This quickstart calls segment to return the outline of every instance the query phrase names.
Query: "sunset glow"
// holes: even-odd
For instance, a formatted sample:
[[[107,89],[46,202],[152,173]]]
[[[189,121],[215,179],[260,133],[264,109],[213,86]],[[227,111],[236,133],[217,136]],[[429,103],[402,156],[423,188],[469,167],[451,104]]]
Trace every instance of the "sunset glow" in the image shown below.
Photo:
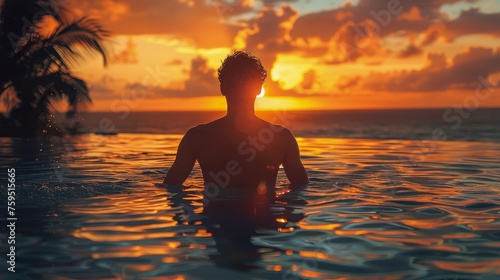
[[[259,95],[257,95],[257,98],[263,98],[265,95],[265,89],[263,86]]]
[[[5,179],[0,185],[4,194],[5,238],[6,279],[314,279],[500,279],[500,11],[500,0],[67,0],[0,0],[0,161]]]
[[[466,1],[433,1],[424,3],[417,1],[291,1],[140,1],[121,0],[101,1],[70,1],[70,8],[78,15],[88,15],[99,20],[104,27],[114,33],[108,45],[111,55],[110,64],[106,68],[98,58],[84,65],[75,66],[75,72],[90,84],[94,105],[89,108],[95,111],[116,111],[125,107],[132,111],[165,110],[224,110],[225,103],[220,93],[216,70],[227,54],[237,49],[245,49],[260,57],[269,74],[265,84],[267,93],[259,108],[318,109],[415,108],[444,107],[453,106],[473,97],[478,86],[492,91],[500,82],[500,33],[497,25],[500,19],[500,3],[488,0]],[[479,108],[500,106],[499,94],[490,94],[487,99],[479,100]]]

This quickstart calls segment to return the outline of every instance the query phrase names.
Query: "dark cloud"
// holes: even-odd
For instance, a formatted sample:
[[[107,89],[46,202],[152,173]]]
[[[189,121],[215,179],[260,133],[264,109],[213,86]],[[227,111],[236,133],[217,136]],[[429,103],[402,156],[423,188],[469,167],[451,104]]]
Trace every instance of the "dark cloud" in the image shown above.
[[[426,47],[440,40],[451,42],[459,37],[474,34],[500,36],[500,13],[486,13],[476,8],[462,11],[458,17],[452,18],[443,11],[443,4],[474,3],[479,0],[429,0],[411,1],[359,0],[357,4],[346,2],[341,7],[303,15],[286,2],[276,9],[276,3],[294,1],[261,0],[262,5],[255,5],[253,0],[223,0],[159,1],[105,0],[101,1],[83,0],[75,4],[83,12],[90,12],[103,20],[104,25],[116,34],[138,35],[143,34],[157,34],[168,35],[189,41],[198,47],[207,48],[231,46],[235,49],[246,49],[259,57],[270,73],[280,54],[295,54],[304,58],[315,57],[319,61],[330,64],[357,62],[373,65],[383,63],[386,56],[391,55],[402,59],[423,54]],[[464,89],[472,87],[478,75],[487,76],[498,71],[498,50],[477,47],[447,60],[444,54],[427,54],[427,65],[419,70],[405,70],[383,73],[373,73],[366,77],[344,77],[339,84],[340,89],[362,89],[392,91],[433,91],[453,88]],[[199,57],[192,61],[188,80],[181,82],[183,88],[154,90],[158,96],[192,97],[201,96],[215,96],[220,93],[214,69],[207,67],[206,59]],[[308,92],[314,85],[317,73],[311,70],[305,73],[297,89],[284,90],[277,81],[268,80],[265,85],[268,96],[308,96],[298,91]],[[405,39],[405,47],[398,53],[385,48],[385,40],[389,38]],[[129,42],[127,49],[117,55],[117,62],[131,62],[137,59],[133,54],[134,44]],[[174,66],[183,64],[178,60],[166,63]],[[264,6],[260,12],[255,11],[256,7]],[[241,19],[236,15],[245,15]]]
[[[199,56],[191,60],[191,68],[188,73],[188,79],[185,81],[182,89],[162,88],[148,88],[147,86],[136,83],[127,86],[128,89],[146,88],[148,89],[152,97],[192,97],[213,96],[217,96],[219,93],[219,82],[217,78],[215,69],[209,67],[206,58]]]
[[[120,90],[115,89],[122,89],[124,80],[120,79],[113,78],[112,76],[107,75],[103,75],[100,79],[89,84],[89,88],[93,99],[101,99],[99,100],[107,99],[111,99],[119,97]]]
[[[342,78],[339,88],[346,90],[366,90],[400,92],[410,92],[414,91],[421,92],[440,91],[448,89],[475,89],[478,83],[478,77],[480,76],[486,79],[491,75],[496,73],[500,73],[500,47],[496,50],[490,48],[478,47],[472,47],[466,51],[455,56],[449,64],[446,57],[443,53],[430,53],[427,57],[427,65],[423,68],[419,70],[405,70],[389,72],[379,72],[371,73],[367,76],[362,78],[356,77],[346,77]]]
[[[401,58],[406,58],[418,55],[423,53],[423,50],[419,47],[414,44],[409,44],[405,49],[400,52],[399,51],[398,57]]]
[[[328,50],[325,54],[327,63],[336,64],[355,61],[362,56],[371,57],[385,53],[378,44],[378,38],[383,38],[389,36],[405,37],[411,40],[410,46],[397,56],[402,58],[422,53],[420,47],[431,44],[441,37],[450,42],[458,37],[471,34],[484,34],[498,37],[500,33],[498,26],[500,19],[500,13],[485,14],[475,8],[462,12],[458,18],[451,20],[449,16],[442,11],[442,5],[463,2],[475,3],[479,0],[442,0],[434,1],[428,0],[412,1],[361,0],[357,5],[348,2],[341,7],[304,15],[298,18],[290,31],[291,41],[296,42],[300,40],[309,42],[316,38],[329,45]],[[417,45],[413,41],[418,34],[424,34],[421,45]]]
[[[103,1],[81,0],[72,2],[77,12],[86,15],[98,18],[105,27],[117,34],[133,35],[154,34],[164,34],[189,41],[200,47],[206,48],[230,46],[236,33],[241,27],[228,24],[221,17],[213,4],[203,0],[177,1],[167,1],[145,0],[140,1],[130,0],[109,0]],[[243,5],[239,8],[228,12],[228,14],[250,10],[253,8]]]
[[[294,38],[308,38],[317,37],[321,39],[325,42],[329,41],[342,26],[350,22],[359,23],[369,19],[381,25],[379,36],[385,36],[391,34],[408,34],[414,32],[421,32],[426,30],[429,24],[447,20],[447,15],[442,13],[441,8],[443,4],[451,4],[461,2],[476,2],[479,0],[431,0],[409,1],[360,0],[358,6],[348,2],[341,7],[309,14],[300,17],[297,21],[293,29],[290,34]],[[408,15],[410,12],[418,13],[420,21],[409,20]],[[397,3],[393,6],[389,3]]]
[[[316,83],[317,75],[315,70],[311,69],[303,73],[303,77],[300,85],[302,89],[309,90],[311,90],[315,84]]]
[[[289,52],[293,50],[292,42],[289,37],[289,33],[295,21],[299,14],[297,10],[284,3],[278,11],[273,8],[265,7],[259,14],[256,19],[250,22],[248,27],[240,31],[236,38],[236,47],[245,49],[259,56],[264,66],[270,71],[279,53]]]
[[[212,6],[216,11],[220,18],[223,19],[253,11],[254,0],[212,0],[207,3]]]
[[[478,8],[474,8],[461,12],[460,16],[456,19],[445,23],[445,27],[446,27],[444,36],[449,40],[453,40],[458,37],[465,35],[472,34],[481,34],[490,35],[498,37],[500,36],[500,13],[490,13],[492,14],[481,13]]]
[[[304,53],[316,52],[318,48],[313,47],[311,52],[306,51],[310,46],[301,46],[299,42],[294,42],[290,37],[290,31],[299,15],[298,11],[288,4],[284,4],[278,9],[268,7],[264,7],[255,20],[250,21],[247,27],[240,31],[236,38],[236,48],[241,49],[245,49],[254,54],[260,58],[264,67],[271,72],[279,54],[304,51]],[[282,88],[278,81],[273,81],[272,79],[268,79],[265,84],[266,91],[266,95],[271,96],[293,96],[297,97],[308,96],[313,96],[308,94],[303,94],[294,89],[290,89],[286,90]]]
[[[191,60],[191,67],[187,74],[188,74],[188,79],[180,84],[183,84],[181,88],[153,88],[137,83],[131,84],[126,87],[127,90],[131,90],[146,89],[149,97],[154,97],[158,98],[163,97],[184,97],[186,98],[212,96],[220,96],[220,85],[216,75],[216,70],[209,67],[206,58],[199,56]],[[321,94],[302,94],[293,89],[286,90],[281,88],[280,84],[278,82],[268,79],[265,84],[266,92],[266,96],[293,96],[297,97],[316,96],[324,96]]]
[[[270,6],[280,3],[290,3],[297,2],[297,0],[261,0],[264,5],[266,6]]]
[[[182,60],[178,59],[175,59],[171,60],[165,63],[165,65],[172,66],[179,66],[183,65],[183,64]]]
[[[382,54],[374,39],[370,48],[364,49],[352,44],[360,33],[349,30],[356,26],[369,38],[392,36],[414,37],[418,34],[424,34],[422,41],[418,45],[412,41],[413,47],[401,55],[417,54],[417,48],[431,44],[441,37],[449,41],[468,34],[487,34],[499,37],[500,29],[496,27],[500,21],[500,13],[486,14],[475,8],[462,12],[459,17],[452,20],[442,10],[443,5],[464,2],[473,3],[479,0],[428,0],[412,1],[360,0],[356,5],[348,1],[340,7],[313,13],[301,15],[290,4],[296,1],[260,0],[265,8],[258,14],[253,0],[213,0],[167,1],[145,0],[141,1],[125,0],[105,0],[101,1],[81,0],[73,4],[80,13],[98,17],[102,20],[105,26],[117,34],[139,35],[144,34],[157,34],[168,35],[189,41],[198,47],[207,48],[232,46],[236,39],[236,48],[244,47],[255,53],[259,53],[267,67],[271,67],[278,53],[295,53],[304,57],[317,57],[326,56],[326,63],[340,63],[356,61],[360,57],[368,57]],[[245,14],[246,22],[231,21],[235,16]],[[287,2],[278,9],[273,8],[279,2]],[[345,59],[346,53],[353,53],[350,59]],[[247,27],[241,26],[246,23]]]
[[[342,26],[338,32],[331,39],[329,52],[327,56],[326,63],[331,64],[336,64],[356,61],[356,60],[362,56],[374,56],[383,53],[383,50],[380,41],[380,37],[375,33],[370,32],[375,27],[373,21],[367,20],[356,25],[354,22],[349,22]]]
[[[422,46],[426,46],[431,44],[435,42],[442,34],[444,34],[446,27],[443,23],[434,23],[436,24],[431,24],[424,33],[424,37],[422,41]]]

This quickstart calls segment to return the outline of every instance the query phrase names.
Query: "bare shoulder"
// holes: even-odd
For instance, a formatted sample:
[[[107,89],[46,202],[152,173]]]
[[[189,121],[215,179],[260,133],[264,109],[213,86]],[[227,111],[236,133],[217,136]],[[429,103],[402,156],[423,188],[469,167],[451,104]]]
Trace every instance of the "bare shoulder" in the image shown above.
[[[184,136],[184,139],[189,140],[187,141],[193,142],[197,139],[201,139],[199,138],[202,137],[206,130],[204,127],[204,125],[196,125],[198,126],[192,127],[188,130]]]
[[[207,123],[201,124],[200,124],[192,129],[196,129],[199,133],[202,133],[210,130],[220,126],[222,124],[223,120],[223,118],[220,118],[213,121]]]
[[[282,126],[280,126],[282,129],[281,133],[282,137],[282,139],[287,146],[290,145],[296,145],[297,142],[295,137],[291,131],[287,128]]]
[[[280,134],[287,135],[291,135],[291,131],[287,128],[281,125],[275,124],[262,119],[260,119],[263,124],[264,127],[267,127],[273,131]]]
[[[220,128],[220,119],[204,124],[200,124],[191,128],[186,132],[186,136],[184,137],[198,139],[203,139],[207,136],[214,133],[215,130],[216,132],[219,126]]]
[[[292,132],[287,128],[281,125],[275,124],[265,121],[265,127],[269,128],[269,129],[273,134],[277,136],[276,138],[280,140],[280,144],[285,144],[292,143],[292,145],[295,141],[295,138]]]

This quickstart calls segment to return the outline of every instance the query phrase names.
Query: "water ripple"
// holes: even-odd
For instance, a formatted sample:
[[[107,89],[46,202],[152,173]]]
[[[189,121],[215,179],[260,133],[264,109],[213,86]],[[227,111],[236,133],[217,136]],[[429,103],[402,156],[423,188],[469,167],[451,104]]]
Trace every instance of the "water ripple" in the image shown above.
[[[18,234],[17,277],[24,279],[183,279],[221,278],[254,279],[499,279],[500,273],[500,143],[439,142],[437,151],[415,159],[414,151],[420,147],[411,140],[386,140],[301,138],[299,142],[304,155],[303,160],[311,178],[311,184],[303,189],[289,190],[285,175],[281,172],[278,177],[280,195],[262,221],[250,221],[243,217],[244,203],[234,203],[234,208],[224,212],[230,222],[221,225],[212,224],[203,211],[203,189],[200,169],[197,165],[183,192],[158,185],[175,156],[179,135],[125,134],[111,137],[91,135],[45,140],[1,139],[0,148],[9,160],[2,163],[16,168],[18,184]],[[4,279],[16,279],[9,274]]]

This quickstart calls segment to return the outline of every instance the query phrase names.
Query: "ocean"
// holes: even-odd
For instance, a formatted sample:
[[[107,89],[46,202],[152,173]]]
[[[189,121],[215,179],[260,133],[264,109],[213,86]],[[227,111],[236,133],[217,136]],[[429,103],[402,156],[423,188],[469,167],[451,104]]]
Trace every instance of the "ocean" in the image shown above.
[[[290,111],[282,109],[273,111],[255,112],[258,116],[269,121],[286,126],[298,137],[344,138],[432,140],[433,131],[442,130],[445,138],[439,137],[438,140],[448,140],[500,142],[500,108],[488,108],[471,111],[464,109],[447,108],[443,109],[358,110],[318,111]],[[102,130],[121,133],[183,134],[191,127],[201,123],[206,123],[223,116],[225,112],[185,112],[134,112],[123,111],[119,112],[99,112],[85,113],[77,118],[89,132]]]
[[[8,271],[12,251],[7,242],[14,231],[1,231],[0,260],[2,264],[1,279],[405,279],[499,279],[500,270],[500,109],[486,109],[454,112],[453,108],[425,110],[334,111],[304,112],[293,111],[259,112],[261,117],[288,126],[297,137],[303,161],[311,182],[304,188],[290,188],[283,170],[278,173],[277,198],[269,207],[272,223],[256,226],[238,213],[244,204],[237,204],[226,212],[231,221],[218,227],[207,224],[203,212],[203,179],[197,163],[182,191],[160,185],[173,160],[182,134],[190,127],[222,116],[223,112],[183,112],[87,113],[81,117],[86,130],[104,132],[109,135],[91,133],[34,139],[0,138],[0,183],[5,211],[0,211],[3,228],[15,217],[15,273]],[[7,211],[8,196],[7,177],[15,177],[15,215]]]

